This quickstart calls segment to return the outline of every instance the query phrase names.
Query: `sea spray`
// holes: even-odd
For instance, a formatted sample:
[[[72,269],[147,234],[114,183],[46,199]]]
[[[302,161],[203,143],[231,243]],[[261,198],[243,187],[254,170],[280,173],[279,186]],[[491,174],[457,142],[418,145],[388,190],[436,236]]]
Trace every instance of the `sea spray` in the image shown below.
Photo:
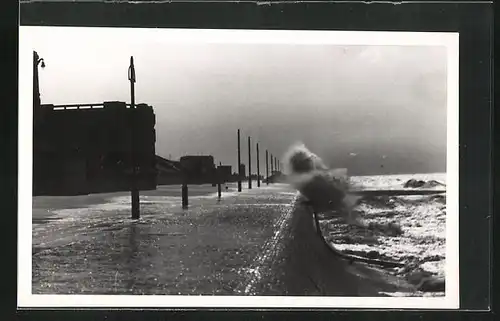
[[[349,194],[351,184],[347,175],[347,169],[329,169],[320,157],[309,150],[304,144],[300,142],[292,145],[284,155],[284,168],[288,183],[300,192],[317,213],[332,211],[351,218],[351,210],[356,203],[359,197]]]

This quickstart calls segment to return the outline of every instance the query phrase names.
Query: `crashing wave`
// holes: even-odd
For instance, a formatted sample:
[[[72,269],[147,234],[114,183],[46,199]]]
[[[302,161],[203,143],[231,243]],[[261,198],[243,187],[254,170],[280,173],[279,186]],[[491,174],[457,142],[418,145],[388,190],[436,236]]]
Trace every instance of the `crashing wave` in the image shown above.
[[[332,169],[328,168],[320,157],[312,152],[302,143],[296,143],[290,147],[284,156],[284,168],[288,183],[296,189],[307,199],[307,203],[312,206],[313,210],[318,213],[329,211],[333,211],[343,215],[350,216],[351,210],[355,205],[360,197],[349,193],[353,186],[348,177],[347,173],[347,169],[343,168]]]

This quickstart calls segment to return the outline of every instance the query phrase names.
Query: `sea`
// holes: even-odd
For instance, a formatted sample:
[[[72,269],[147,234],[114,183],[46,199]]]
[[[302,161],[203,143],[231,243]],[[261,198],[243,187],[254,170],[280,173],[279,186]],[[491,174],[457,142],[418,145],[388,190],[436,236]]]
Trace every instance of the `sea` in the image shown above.
[[[394,268],[388,269],[389,273],[400,276],[417,285],[425,277],[445,278],[446,256],[446,197],[444,193],[437,195],[407,196],[389,196],[371,197],[361,201],[355,206],[354,211],[363,227],[348,225],[339,218],[331,218],[325,217],[321,222],[324,236],[335,248],[345,253],[384,260],[400,262],[405,264],[406,268]],[[446,173],[428,173],[421,174],[384,175],[372,176],[354,176],[349,178],[351,183],[362,189],[371,190],[398,190],[405,189],[404,184],[411,179],[426,181],[436,181],[446,185]],[[443,296],[444,290],[430,293],[416,293],[416,295]],[[432,189],[444,190],[445,186],[437,186]]]

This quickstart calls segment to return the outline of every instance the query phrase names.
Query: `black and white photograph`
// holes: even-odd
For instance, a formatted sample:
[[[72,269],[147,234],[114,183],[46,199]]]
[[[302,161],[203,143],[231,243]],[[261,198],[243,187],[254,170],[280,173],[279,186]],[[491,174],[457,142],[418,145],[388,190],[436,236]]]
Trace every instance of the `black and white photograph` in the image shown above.
[[[330,31],[167,29],[169,28],[19,27],[19,212],[18,305],[29,307],[142,307],[330,308],[390,308],[455,309],[459,307],[458,246],[458,33]]]

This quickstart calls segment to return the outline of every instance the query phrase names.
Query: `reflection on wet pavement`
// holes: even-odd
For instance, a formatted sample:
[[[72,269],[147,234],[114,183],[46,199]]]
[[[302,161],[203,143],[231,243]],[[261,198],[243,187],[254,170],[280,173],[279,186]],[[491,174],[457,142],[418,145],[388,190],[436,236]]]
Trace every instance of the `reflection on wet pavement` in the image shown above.
[[[236,294],[235,289],[246,282],[247,274],[244,270],[253,264],[265,242],[275,234],[276,223],[290,208],[296,193],[284,185],[277,184],[272,186],[235,193],[230,189],[219,202],[211,189],[207,187],[191,187],[200,195],[190,198],[190,207],[187,211],[180,208],[180,199],[166,189],[164,197],[160,191],[144,192],[141,201],[141,221],[133,221],[128,218],[130,214],[129,197],[125,194],[110,195],[102,202],[69,209],[50,207],[50,199],[45,199],[44,204],[58,219],[34,220],[33,229],[33,293],[148,294]],[[205,189],[209,191],[204,193],[199,189]]]

